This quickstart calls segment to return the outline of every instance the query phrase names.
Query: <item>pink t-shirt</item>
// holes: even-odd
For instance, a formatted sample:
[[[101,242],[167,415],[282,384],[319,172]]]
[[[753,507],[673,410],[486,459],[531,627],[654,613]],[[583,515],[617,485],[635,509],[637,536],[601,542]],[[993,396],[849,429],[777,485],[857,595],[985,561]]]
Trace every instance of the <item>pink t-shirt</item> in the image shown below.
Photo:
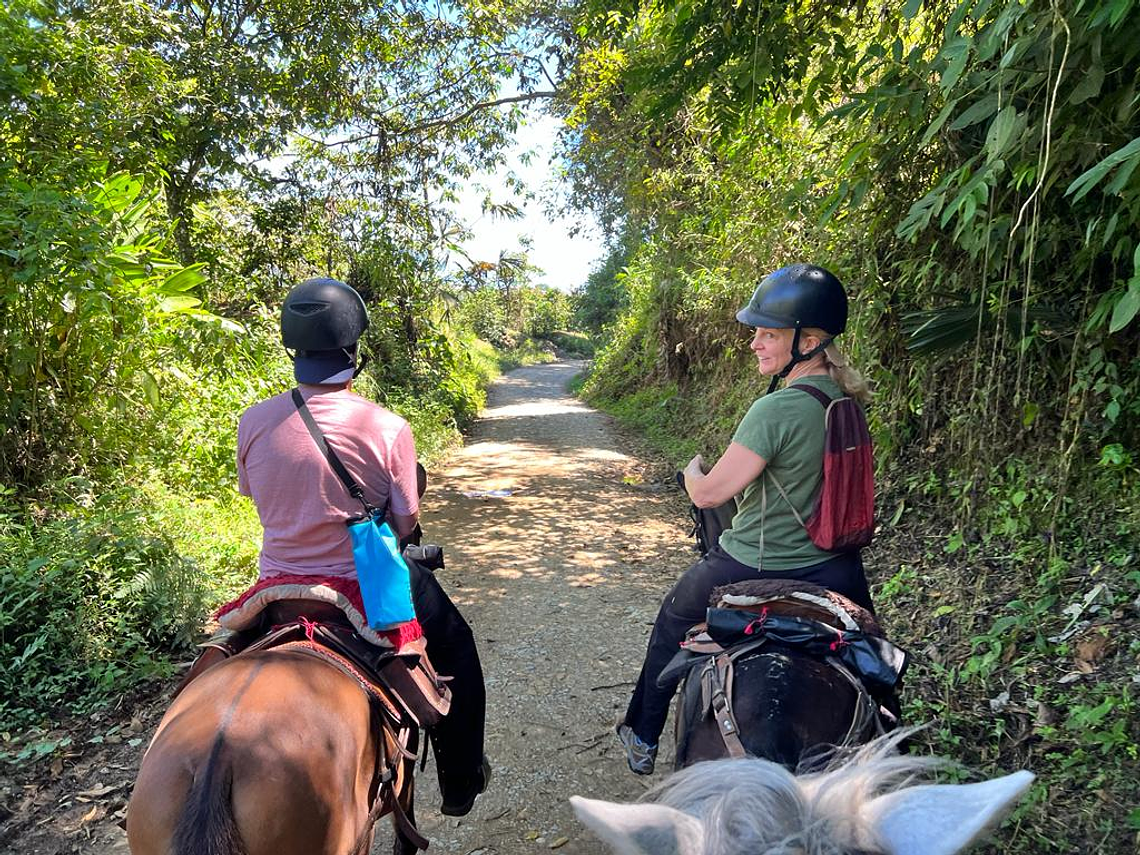
[[[352,498],[314,442],[292,400],[291,390],[254,405],[242,415],[238,429],[237,466],[240,492],[254,500],[264,530],[259,564],[261,577],[286,574],[350,576],[355,574],[351,543],[345,520],[364,512],[361,503]],[[408,516],[418,512],[416,457],[412,433],[405,419],[343,388],[330,390],[311,386],[300,386],[306,404],[332,449],[364,490],[367,500],[379,509],[387,505],[390,513]]]

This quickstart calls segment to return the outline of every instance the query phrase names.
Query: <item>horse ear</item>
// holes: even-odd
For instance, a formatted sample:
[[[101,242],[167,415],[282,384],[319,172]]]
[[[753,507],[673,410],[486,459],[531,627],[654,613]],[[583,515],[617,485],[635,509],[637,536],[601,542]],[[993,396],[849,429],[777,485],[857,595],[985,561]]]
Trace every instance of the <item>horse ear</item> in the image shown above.
[[[579,820],[613,848],[618,855],[700,855],[703,851],[702,823],[689,815],[666,806],[646,803],[621,804],[572,796],[570,802]]]
[[[962,785],[927,785],[910,787],[871,800],[862,810],[863,818],[872,834],[887,855],[953,855],[974,843],[1005,816],[1025,793],[1035,777],[1030,771],[1020,771],[1013,774],[984,782]]]

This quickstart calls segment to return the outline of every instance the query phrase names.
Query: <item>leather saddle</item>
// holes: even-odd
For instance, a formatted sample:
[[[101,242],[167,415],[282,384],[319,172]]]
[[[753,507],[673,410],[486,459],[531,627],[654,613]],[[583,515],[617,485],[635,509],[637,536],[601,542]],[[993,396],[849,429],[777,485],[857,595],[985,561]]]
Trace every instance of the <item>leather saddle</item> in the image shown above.
[[[200,675],[221,661],[232,656],[286,646],[303,646],[355,679],[368,694],[384,706],[390,717],[402,719],[406,716],[414,726],[428,728],[438,723],[450,710],[451,694],[444,678],[438,675],[428,658],[424,638],[404,644],[399,650],[377,647],[360,636],[339,608],[333,604],[314,600],[276,600],[265,607],[257,624],[245,630],[220,632],[203,644],[203,651],[175,692],[175,696]]]

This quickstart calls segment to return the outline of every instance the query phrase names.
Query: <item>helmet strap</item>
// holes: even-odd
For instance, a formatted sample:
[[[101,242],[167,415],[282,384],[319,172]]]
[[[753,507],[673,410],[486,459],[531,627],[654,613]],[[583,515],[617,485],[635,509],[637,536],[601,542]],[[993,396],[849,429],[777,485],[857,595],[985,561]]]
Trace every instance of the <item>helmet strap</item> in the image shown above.
[[[370,356],[366,354],[360,357],[359,363],[353,372],[352,379],[354,379],[362,373],[370,360]]]
[[[791,345],[791,358],[787,365],[776,375],[772,378],[766,394],[770,394],[776,389],[780,380],[786,378],[797,364],[808,360],[822,352],[834,341],[834,337],[826,339],[806,353],[799,353],[799,345],[802,329],[798,324],[794,329],[793,339]]]

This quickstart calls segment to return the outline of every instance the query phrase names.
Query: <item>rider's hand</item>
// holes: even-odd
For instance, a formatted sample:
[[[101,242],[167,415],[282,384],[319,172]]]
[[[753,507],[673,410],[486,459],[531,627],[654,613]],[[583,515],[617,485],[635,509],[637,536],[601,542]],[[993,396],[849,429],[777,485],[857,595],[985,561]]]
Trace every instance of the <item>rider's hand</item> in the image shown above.
[[[702,456],[703,455],[697,454],[692,459],[686,467],[685,472],[692,475],[703,474],[707,473],[707,468]]]

